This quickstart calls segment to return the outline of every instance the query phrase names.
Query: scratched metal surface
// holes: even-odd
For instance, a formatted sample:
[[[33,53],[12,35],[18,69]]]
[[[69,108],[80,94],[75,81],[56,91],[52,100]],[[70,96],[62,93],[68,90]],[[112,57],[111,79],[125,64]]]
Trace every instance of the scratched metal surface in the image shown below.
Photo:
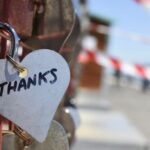
[[[38,143],[38,142],[34,140],[32,145],[25,149],[26,150],[58,150],[69,150],[69,146],[67,137],[65,132],[62,126],[57,122],[53,120],[46,139],[43,143]],[[14,134],[5,134],[3,137],[3,146],[2,150],[23,150],[23,145],[22,140],[21,140]]]
[[[28,37],[32,35],[32,27],[34,14],[34,10],[33,1],[29,0],[6,0],[0,0],[0,21],[9,23],[10,24],[13,26],[19,35]]]
[[[58,122],[54,121],[53,122],[49,131],[48,135],[46,139],[42,144],[35,141],[33,143],[27,150],[50,150],[48,149],[53,150],[69,150],[69,146],[67,136],[64,129]]]

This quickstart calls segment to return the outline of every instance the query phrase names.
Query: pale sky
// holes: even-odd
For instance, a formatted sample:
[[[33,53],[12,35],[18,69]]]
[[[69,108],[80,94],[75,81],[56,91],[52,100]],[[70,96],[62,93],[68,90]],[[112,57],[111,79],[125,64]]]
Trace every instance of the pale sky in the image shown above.
[[[126,38],[120,37],[114,35],[116,29],[123,30],[121,31],[129,32],[142,35],[150,38],[150,9],[149,11],[145,9],[145,8],[138,4],[133,0],[88,0],[88,6],[90,13],[91,13],[100,17],[104,18],[112,23],[111,30],[111,34],[109,38],[109,42],[107,47],[107,51],[109,55],[114,56],[124,61],[126,61],[132,63],[146,64],[150,64],[150,44],[145,44],[141,42],[134,41]]]

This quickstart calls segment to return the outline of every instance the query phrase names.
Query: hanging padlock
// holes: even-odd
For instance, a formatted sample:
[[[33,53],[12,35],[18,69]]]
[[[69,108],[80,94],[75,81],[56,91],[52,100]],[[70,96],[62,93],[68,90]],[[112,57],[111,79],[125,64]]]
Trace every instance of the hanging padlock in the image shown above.
[[[46,139],[43,143],[39,143],[35,141],[32,142],[34,143],[30,146],[29,146],[27,150],[44,150],[48,149],[53,150],[69,150],[69,145],[67,136],[65,131],[62,125],[56,121],[53,120],[51,126],[49,130],[48,135]]]
[[[69,150],[69,146],[67,136],[64,129],[63,128],[59,123],[53,120],[46,139],[43,143],[39,143],[33,139],[32,140],[32,144],[27,146],[24,145],[23,140],[16,135],[12,133],[13,134],[5,134],[3,138],[3,150],[35,150],[44,150],[48,149],[55,150]]]
[[[27,68],[29,72],[25,78],[19,78],[16,69],[20,74],[20,65],[16,64],[15,60],[8,55],[7,59],[0,59],[0,69],[1,67],[0,78],[1,87],[0,94],[0,114],[13,122],[37,140],[37,141],[42,142],[45,140],[50,125],[56,110],[68,86],[70,78],[70,72],[69,67],[67,63],[61,55],[51,50],[45,49],[41,49],[28,54],[20,63]],[[5,24],[1,23],[1,27],[9,26]],[[9,67],[15,67],[16,70],[13,70],[13,68],[9,69]],[[41,94],[34,94],[36,93],[43,93]],[[16,44],[16,42],[13,43]]]
[[[70,102],[70,105],[65,107],[62,107],[62,106],[58,108],[56,115],[55,113],[55,117],[54,119],[58,121],[64,128],[66,132],[68,139],[70,147],[74,142],[75,140],[75,133],[78,128],[80,124],[80,117],[78,111],[76,107],[73,103],[71,104]]]

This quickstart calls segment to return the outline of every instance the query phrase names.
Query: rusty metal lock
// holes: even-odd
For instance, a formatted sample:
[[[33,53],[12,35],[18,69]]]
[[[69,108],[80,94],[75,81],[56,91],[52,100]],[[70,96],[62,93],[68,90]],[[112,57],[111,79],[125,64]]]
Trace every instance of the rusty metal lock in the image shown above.
[[[44,2],[40,4],[43,11],[42,13],[42,10],[39,14],[39,10],[36,11],[33,25],[34,29],[33,30],[33,37],[31,37],[25,41],[26,43],[34,49],[47,48],[52,49],[56,51],[59,51],[66,39],[69,35],[74,25],[75,19],[75,15],[71,0],[57,0],[59,1],[53,0],[44,0]]]
[[[32,35],[32,29],[34,13],[34,4],[32,0],[0,0],[0,21],[5,22],[6,22],[12,26],[21,37],[28,37]]]

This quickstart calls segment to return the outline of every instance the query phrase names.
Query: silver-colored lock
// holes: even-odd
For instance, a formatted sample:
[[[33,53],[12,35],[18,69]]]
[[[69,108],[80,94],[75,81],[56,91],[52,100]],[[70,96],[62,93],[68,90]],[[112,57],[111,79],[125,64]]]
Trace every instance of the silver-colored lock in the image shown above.
[[[67,136],[65,131],[61,124],[60,124],[57,122],[53,120],[51,126],[49,130],[48,135],[46,139],[43,143],[38,143],[37,141],[33,141],[32,145],[28,147],[28,149],[26,150],[49,150],[47,149],[54,150],[69,150],[69,145]]]
[[[69,148],[68,139],[65,131],[63,127],[57,122],[53,120],[51,124],[51,126],[49,130],[48,135],[46,139],[43,143],[40,143],[33,139],[32,142],[32,144],[28,146],[24,146],[23,140],[13,133],[7,134],[6,133],[3,137],[3,145],[2,150],[49,150],[47,149],[54,150],[69,150]]]
[[[26,68],[22,66],[13,59],[17,54],[19,45],[20,38],[18,36],[16,32],[9,24],[0,22],[0,29],[8,32],[10,36],[10,39],[8,40],[11,40],[11,48],[9,52],[6,56],[7,60],[12,64],[14,68],[18,71],[19,77],[24,78],[26,75],[27,77],[27,70]]]
[[[68,137],[70,147],[74,142],[75,140],[75,132],[78,127],[79,127],[80,123],[80,117],[78,112],[76,108],[70,106],[66,106],[68,107],[63,108],[61,119],[61,123],[63,126],[66,132]]]
[[[14,57],[17,52],[19,45],[20,38],[18,36],[15,30],[14,31],[14,27],[13,29],[9,24],[0,22],[0,30],[3,30],[8,32],[10,36],[10,39],[12,44],[11,45],[11,49],[8,55],[12,57],[13,59]]]
[[[64,110],[67,114],[69,114],[72,119],[74,123],[75,128],[78,129],[80,125],[80,116],[78,111],[77,108],[76,108],[69,106],[67,107],[65,107]]]

